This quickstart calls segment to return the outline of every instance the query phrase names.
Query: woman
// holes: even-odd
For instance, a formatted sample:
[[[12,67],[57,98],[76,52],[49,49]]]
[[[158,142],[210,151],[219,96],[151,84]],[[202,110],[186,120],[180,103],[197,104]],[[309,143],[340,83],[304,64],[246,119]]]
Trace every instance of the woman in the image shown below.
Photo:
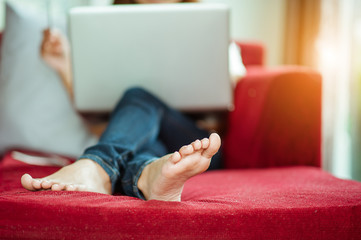
[[[187,2],[199,2],[196,0],[115,0],[114,3],[115,4],[134,4],[154,3],[170,3]]]
[[[85,150],[83,155],[74,163],[61,169],[52,175],[39,179],[34,179],[28,174],[24,174],[20,180],[25,189],[34,191],[39,190],[46,190],[89,191],[109,194],[120,193],[146,200],[154,199],[168,201],[180,201],[184,183],[190,178],[207,170],[211,163],[212,156],[215,160],[213,166],[218,165],[221,156],[217,155],[221,142],[219,135],[213,132],[208,139],[209,132],[199,128],[191,121],[176,111],[167,106],[151,94],[142,89],[136,88],[127,91],[112,113],[109,124],[96,145]],[[67,41],[60,33],[55,31],[45,30],[41,50],[41,55],[45,62],[58,73],[71,97],[73,96],[70,51]],[[159,2],[178,2],[176,1],[155,1]],[[136,1],[142,4],[149,1]]]

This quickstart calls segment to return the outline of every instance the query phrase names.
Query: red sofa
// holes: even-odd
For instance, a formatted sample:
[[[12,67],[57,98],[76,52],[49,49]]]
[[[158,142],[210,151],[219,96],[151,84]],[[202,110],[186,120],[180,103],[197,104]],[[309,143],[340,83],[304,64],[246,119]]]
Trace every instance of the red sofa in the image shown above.
[[[144,201],[126,196],[114,196],[85,192],[56,192],[46,191],[32,192],[24,190],[20,183],[21,174],[28,172],[37,178],[51,173],[59,168],[50,166],[36,167],[14,160],[11,150],[2,157],[0,164],[0,239],[18,238],[23,239],[319,239],[361,239],[361,183],[353,181],[339,179],[320,169],[321,161],[321,78],[318,73],[301,67],[284,67],[268,69],[263,66],[264,51],[261,45],[240,43],[243,59],[248,71],[247,76],[239,82],[235,90],[235,109],[229,115],[229,128],[224,140],[225,165],[227,169],[207,172],[191,179],[186,183],[181,202]]]

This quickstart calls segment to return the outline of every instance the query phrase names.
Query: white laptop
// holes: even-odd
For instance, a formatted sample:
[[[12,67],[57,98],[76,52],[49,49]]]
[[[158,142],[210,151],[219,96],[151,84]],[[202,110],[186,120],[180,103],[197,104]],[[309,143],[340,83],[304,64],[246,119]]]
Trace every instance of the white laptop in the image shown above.
[[[99,7],[78,7],[71,10],[69,16],[71,46],[72,50],[75,106],[79,111],[92,112],[100,112],[111,111],[126,89],[137,86],[143,87],[157,96],[169,105],[181,110],[214,110],[227,109],[232,106],[232,93],[228,67],[229,25],[229,8],[224,4],[184,3],[180,4],[156,4],[122,5]]]

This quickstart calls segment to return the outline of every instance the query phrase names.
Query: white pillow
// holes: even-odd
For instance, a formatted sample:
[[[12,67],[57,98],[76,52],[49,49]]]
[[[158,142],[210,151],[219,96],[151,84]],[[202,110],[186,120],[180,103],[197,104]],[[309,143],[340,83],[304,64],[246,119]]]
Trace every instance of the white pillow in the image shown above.
[[[90,134],[81,118],[75,111],[59,78],[42,60],[39,53],[39,49],[42,37],[42,32],[46,25],[46,19],[30,13],[18,5],[6,3],[6,21],[2,44],[0,75],[0,154],[7,149],[17,147],[67,155],[74,157],[78,156],[87,147],[97,142],[96,137]]]
[[[237,44],[233,41],[232,41],[229,47],[229,69],[231,80],[233,84],[234,88],[236,86],[237,82],[241,80],[246,74],[246,69],[243,63],[242,57],[241,55],[241,51]]]

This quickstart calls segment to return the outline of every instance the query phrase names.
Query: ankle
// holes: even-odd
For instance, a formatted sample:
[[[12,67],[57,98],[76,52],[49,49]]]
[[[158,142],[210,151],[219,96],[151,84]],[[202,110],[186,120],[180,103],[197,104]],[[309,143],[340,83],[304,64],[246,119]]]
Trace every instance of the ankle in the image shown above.
[[[89,173],[93,173],[90,175],[95,177],[93,178],[96,178],[96,181],[101,184],[104,188],[105,189],[111,194],[111,188],[112,190],[110,178],[106,171],[105,171],[103,167],[96,162],[90,159],[80,159],[75,163],[77,163],[82,166],[81,167],[81,168],[86,171],[88,176],[89,176]]]
[[[148,193],[147,188],[148,190],[148,184],[149,174],[149,170],[150,164],[148,164],[143,170],[138,180],[137,185],[138,188],[142,193],[146,200],[147,198],[148,200]]]

